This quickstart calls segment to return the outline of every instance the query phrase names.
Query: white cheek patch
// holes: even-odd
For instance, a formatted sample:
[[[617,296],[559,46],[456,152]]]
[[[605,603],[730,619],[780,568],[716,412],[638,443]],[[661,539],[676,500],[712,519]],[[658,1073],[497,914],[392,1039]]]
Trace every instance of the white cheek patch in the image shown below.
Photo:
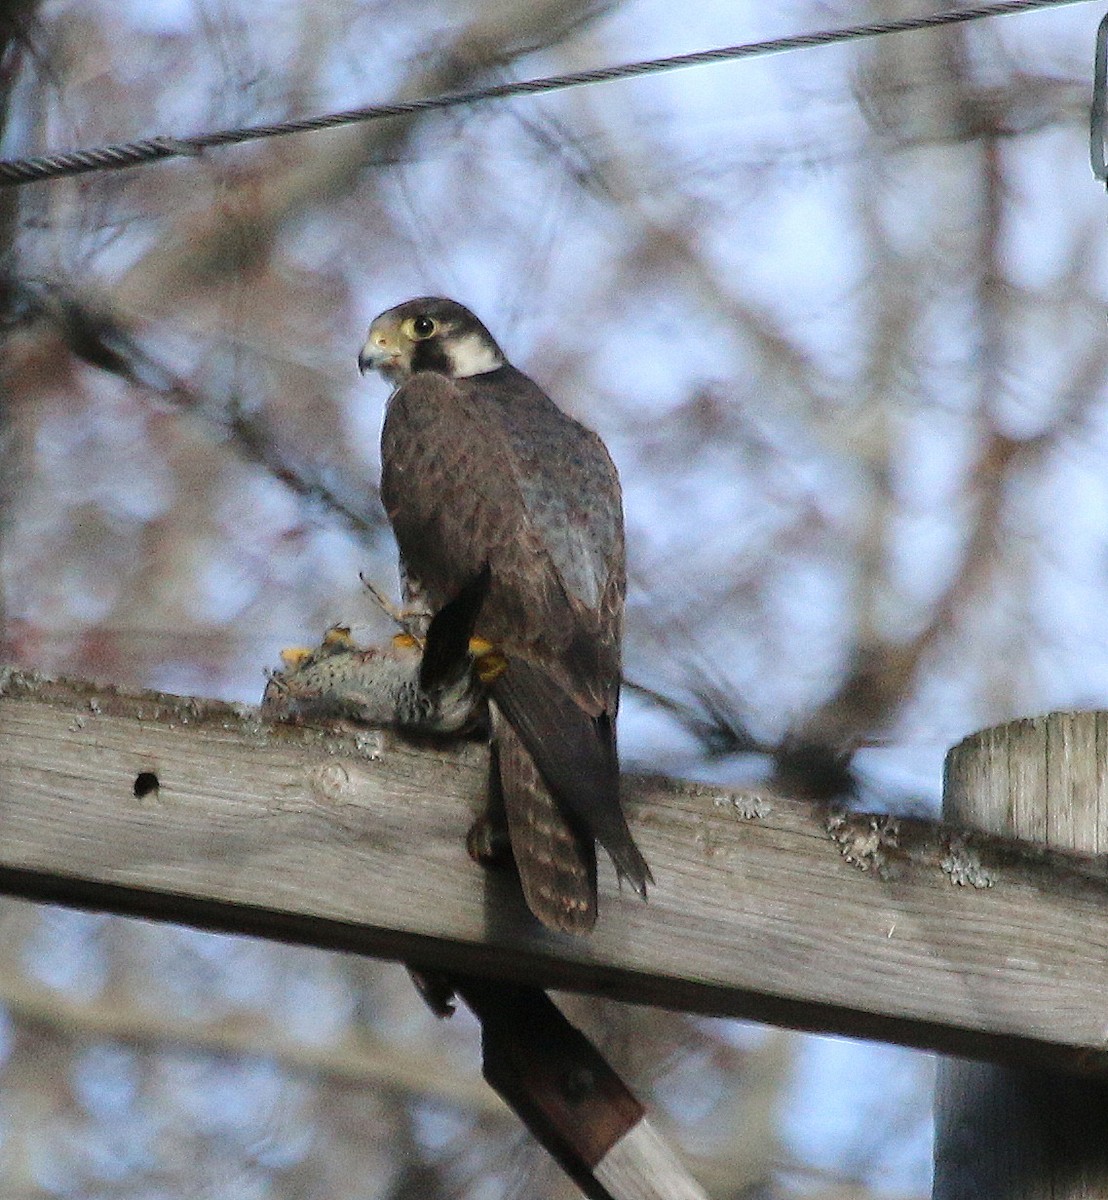
[[[447,340],[445,347],[451,362],[453,378],[465,378],[494,371],[503,365],[504,360],[500,353],[477,332],[472,332],[459,338]]]

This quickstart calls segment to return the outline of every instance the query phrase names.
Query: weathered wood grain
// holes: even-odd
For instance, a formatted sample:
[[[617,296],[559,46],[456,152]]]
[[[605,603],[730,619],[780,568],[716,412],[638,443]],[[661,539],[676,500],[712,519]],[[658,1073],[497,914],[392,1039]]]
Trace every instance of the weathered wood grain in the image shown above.
[[[1003,1065],[947,1059],[940,1062],[936,1082],[934,1200],[977,1200],[981,1197],[1008,1197],[1021,1200],[1108,1200],[1108,1082],[1100,1078],[1076,1079],[1037,1064]],[[969,737],[947,757],[943,813],[991,832],[1038,839],[1058,848],[1095,853],[1108,848],[1108,714],[1101,712],[1058,713],[1009,723]],[[1060,974],[1054,985],[1064,991],[1067,980]]]
[[[983,836],[962,835],[932,823],[834,814],[791,800],[648,779],[625,781],[630,822],[658,880],[647,904],[617,890],[613,871],[602,868],[600,922],[588,939],[552,934],[532,922],[510,877],[488,875],[467,858],[463,840],[485,785],[481,747],[418,748],[384,732],[344,733],[262,726],[253,710],[147,694],[126,696],[9,673],[0,678],[0,891],[393,958],[440,970],[452,969],[701,1012],[744,1016],[790,1026],[885,1039],[949,1052],[1095,1071],[1108,1070],[1108,880],[1100,863]],[[158,788],[136,797],[138,776],[157,776]]]

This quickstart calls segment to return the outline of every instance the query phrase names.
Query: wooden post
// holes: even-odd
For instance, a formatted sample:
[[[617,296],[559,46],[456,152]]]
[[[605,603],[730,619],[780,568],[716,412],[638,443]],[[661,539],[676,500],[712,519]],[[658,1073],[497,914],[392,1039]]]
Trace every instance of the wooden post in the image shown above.
[[[1108,1084],[1094,1080],[1032,1068],[1011,1068],[947,1058],[940,1063],[936,1088],[935,1200],[1108,1200]],[[1108,854],[1108,712],[1062,713],[1012,723],[975,734],[953,749],[947,757],[944,799],[944,820],[1065,849],[1100,855]],[[1063,974],[1056,980],[1058,1011],[1067,1008],[1067,980]],[[1018,955],[1022,931],[1016,919],[1011,930],[1013,956]],[[1017,1010],[1030,999],[1013,988],[1009,1003]],[[1106,994],[1104,1030],[1108,1042],[1108,998]]]
[[[463,977],[448,981],[482,1024],[483,1075],[590,1200],[708,1200],[707,1195],[647,1119],[643,1107],[595,1047],[538,988]]]

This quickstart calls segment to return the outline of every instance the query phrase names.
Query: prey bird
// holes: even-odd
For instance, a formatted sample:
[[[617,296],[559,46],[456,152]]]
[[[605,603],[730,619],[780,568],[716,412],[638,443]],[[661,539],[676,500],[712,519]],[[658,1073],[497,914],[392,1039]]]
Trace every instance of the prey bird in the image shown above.
[[[538,920],[555,929],[584,933],[596,923],[596,842],[605,847],[617,870],[644,898],[652,873],[631,837],[620,803],[615,721],[619,703],[625,560],[621,491],[617,472],[600,438],[560,410],[535,382],[511,365],[482,322],[460,303],[426,296],[393,307],[373,320],[358,360],[360,371],[377,370],[393,385],[382,434],[382,498],[399,547],[406,603],[435,613],[488,567],[488,588],[475,630],[504,657],[506,666],[489,687],[493,750],[490,808],[502,808],[525,899]]]

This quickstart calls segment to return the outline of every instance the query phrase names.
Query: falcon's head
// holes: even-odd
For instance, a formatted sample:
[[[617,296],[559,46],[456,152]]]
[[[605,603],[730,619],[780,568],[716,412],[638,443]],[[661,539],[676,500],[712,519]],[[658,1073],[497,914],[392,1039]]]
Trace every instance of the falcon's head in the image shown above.
[[[398,305],[379,315],[370,325],[366,341],[358,357],[359,369],[363,375],[369,370],[377,370],[394,384],[400,384],[417,371],[432,371],[455,379],[492,372],[505,364],[505,357],[488,331],[476,316],[460,304],[444,298],[422,297]]]

